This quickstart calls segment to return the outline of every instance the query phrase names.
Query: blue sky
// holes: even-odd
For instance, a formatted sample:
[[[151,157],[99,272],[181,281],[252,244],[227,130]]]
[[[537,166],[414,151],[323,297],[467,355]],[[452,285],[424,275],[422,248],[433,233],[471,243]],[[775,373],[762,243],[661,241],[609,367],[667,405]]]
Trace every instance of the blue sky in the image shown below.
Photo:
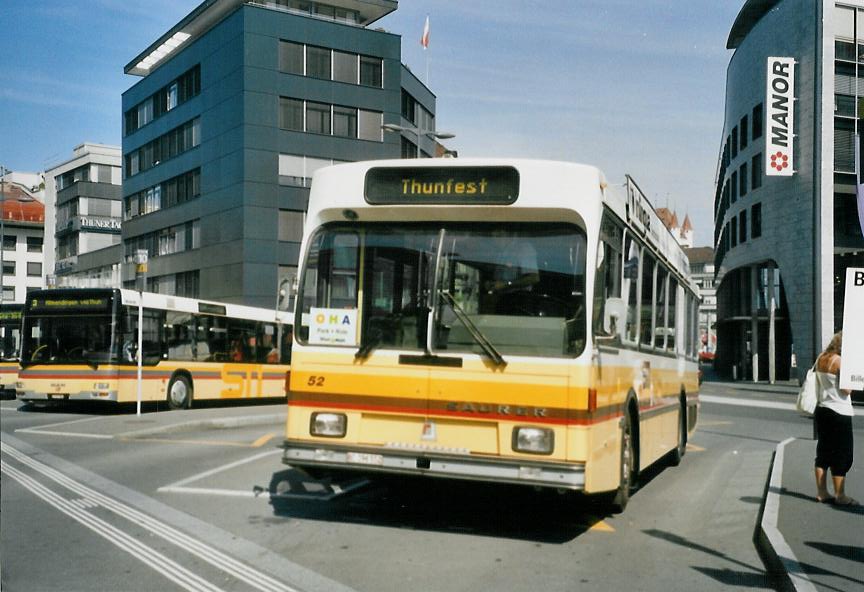
[[[426,80],[428,59],[429,85],[437,97],[437,128],[457,135],[446,143],[464,156],[509,156],[568,160],[598,165],[614,184],[629,172],[658,207],[668,206],[692,218],[698,246],[711,243],[714,181],[723,123],[725,75],[731,53],[724,48],[728,32],[744,0],[545,0],[402,0],[397,11],[373,25],[403,36],[403,60],[421,80]],[[122,73],[124,65],[199,4],[201,0],[61,0],[3,0],[0,14],[4,35],[0,36],[0,72],[0,164],[10,169],[33,172],[70,157],[72,148],[84,141],[121,144],[121,93],[139,79]],[[428,13],[431,23],[430,47],[425,53],[418,42]]]

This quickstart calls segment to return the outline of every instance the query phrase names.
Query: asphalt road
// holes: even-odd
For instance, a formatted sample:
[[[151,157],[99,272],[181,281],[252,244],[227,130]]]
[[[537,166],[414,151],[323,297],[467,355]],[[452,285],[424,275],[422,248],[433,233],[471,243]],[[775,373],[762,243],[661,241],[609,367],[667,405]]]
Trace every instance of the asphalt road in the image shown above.
[[[224,407],[144,414],[103,412],[89,408],[37,409],[3,401],[0,414],[3,466],[0,499],[0,575],[3,591],[344,590],[375,592],[414,590],[728,590],[730,586],[773,590],[753,540],[773,451],[780,440],[810,436],[811,424],[792,410],[793,398],[705,384],[700,424],[680,467],[657,466],[647,470],[625,513],[611,516],[589,498],[523,488],[433,481],[312,480],[282,464],[278,446],[283,432],[284,406]]]

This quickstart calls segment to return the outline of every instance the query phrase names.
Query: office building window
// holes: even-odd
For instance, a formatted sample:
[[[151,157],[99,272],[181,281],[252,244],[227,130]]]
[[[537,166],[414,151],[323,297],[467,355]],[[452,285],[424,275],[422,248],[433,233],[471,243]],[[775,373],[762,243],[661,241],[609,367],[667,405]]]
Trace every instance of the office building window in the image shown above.
[[[752,206],[751,211],[751,235],[753,239],[761,237],[762,224],[761,203],[757,203]]]
[[[738,130],[737,126],[732,129],[731,136],[731,156],[734,160],[738,153]]]
[[[305,213],[300,211],[283,210],[279,210],[278,227],[278,241],[288,241],[299,242],[302,240],[303,228],[305,220]]]
[[[383,88],[383,60],[380,58],[360,55],[360,84],[378,88]]]
[[[201,82],[200,65],[196,65],[177,78],[137,105],[128,110],[124,114],[124,136],[132,133],[192,98],[200,94]]]
[[[738,218],[739,224],[739,243],[743,244],[747,239],[747,209],[740,211]]]
[[[764,111],[763,104],[761,102],[753,108],[751,122],[752,120],[752,137],[754,141],[762,137],[763,131],[763,125]]]
[[[2,267],[2,275],[15,275],[16,264],[15,261],[4,261]]]
[[[333,80],[351,84],[358,84],[358,54],[337,51],[333,51]]]
[[[331,135],[331,105],[307,101],[306,104],[306,131],[312,133]]]
[[[738,243],[737,222],[736,217],[733,216],[729,222],[731,247],[735,247]]]
[[[32,253],[41,253],[43,249],[43,237],[39,236],[32,236],[26,238],[27,252]]]
[[[4,234],[2,238],[2,246],[3,250],[12,251],[16,250],[16,235]]]
[[[353,138],[357,138],[357,109],[348,107],[338,106],[333,106],[333,135],[342,137]]]
[[[754,155],[751,161],[751,189],[754,190],[760,188],[762,184],[762,169],[763,165],[762,160],[762,153]]]
[[[42,271],[42,262],[27,262],[27,277],[41,277]]]
[[[736,170],[732,173],[730,186],[731,190],[731,198],[730,203],[734,203],[737,201],[738,193],[737,195],[738,189],[738,174]]]
[[[403,136],[401,138],[401,158],[418,158],[418,146]]]
[[[747,146],[748,142],[748,117],[745,115],[740,121],[739,125],[740,139],[740,149],[743,150]]]
[[[280,41],[279,48],[279,68],[281,72],[300,75],[304,75],[304,45],[287,41]]]
[[[127,178],[151,168],[200,145],[200,118],[195,118],[175,128],[163,135],[124,155],[125,174]]]
[[[280,97],[279,112],[279,124],[281,129],[296,131],[304,131],[304,104],[303,100],[284,97]]]
[[[328,80],[331,80],[331,50],[326,48],[306,45],[306,75],[311,77]]]
[[[312,176],[317,169],[341,162],[328,159],[323,159],[299,155],[279,154],[279,167],[278,172],[280,184],[301,187],[310,187]]]
[[[358,113],[358,138],[363,140],[376,141],[383,141],[383,132],[382,128],[383,122],[383,113],[374,111],[367,111],[359,108]]]
[[[2,297],[3,301],[9,302],[10,301],[14,301],[15,297],[15,290],[14,286],[3,286],[2,293]]]
[[[748,165],[745,161],[741,166],[739,170],[739,196],[743,198],[747,193],[748,172],[747,169]]]

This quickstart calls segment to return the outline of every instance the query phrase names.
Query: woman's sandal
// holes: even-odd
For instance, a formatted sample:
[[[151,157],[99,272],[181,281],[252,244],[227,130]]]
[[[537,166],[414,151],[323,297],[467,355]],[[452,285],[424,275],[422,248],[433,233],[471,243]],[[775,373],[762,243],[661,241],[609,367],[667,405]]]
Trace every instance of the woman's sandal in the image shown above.
[[[833,497],[821,498],[817,496],[816,500],[820,503],[825,504],[834,504],[837,498]]]
[[[860,505],[858,501],[853,498],[849,497],[847,497],[845,502],[841,502],[835,499],[833,503],[838,506],[858,506]]]

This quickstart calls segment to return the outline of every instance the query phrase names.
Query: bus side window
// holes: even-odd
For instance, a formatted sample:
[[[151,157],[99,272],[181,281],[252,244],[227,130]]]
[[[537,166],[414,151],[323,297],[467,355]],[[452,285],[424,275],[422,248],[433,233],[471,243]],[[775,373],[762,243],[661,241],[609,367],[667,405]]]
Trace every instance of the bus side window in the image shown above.
[[[676,343],[679,343],[677,332],[679,327],[677,316],[677,305],[679,285],[677,281],[670,275],[669,283],[668,302],[667,325],[668,328],[666,345],[667,351],[676,352]]]
[[[653,333],[652,329],[653,321],[653,303],[655,268],[655,262],[653,257],[649,254],[645,253],[643,258],[641,274],[640,325],[641,344],[646,346],[651,347],[653,343]]]
[[[625,304],[622,298],[622,255],[621,251],[623,231],[620,227],[607,217],[604,221],[601,231],[601,239],[598,243],[597,263],[595,276],[592,330],[596,336],[609,337],[616,341],[620,338],[624,328],[625,318]]]
[[[625,246],[623,255],[624,259],[622,274],[622,294],[625,298],[626,316],[624,331],[624,340],[635,345],[638,340],[639,314],[638,289],[640,250],[638,243],[628,234],[625,240]]]
[[[667,283],[668,273],[662,264],[658,264],[656,277],[655,300],[655,346],[660,349],[666,348],[665,340],[667,333],[666,307],[667,303]]]

